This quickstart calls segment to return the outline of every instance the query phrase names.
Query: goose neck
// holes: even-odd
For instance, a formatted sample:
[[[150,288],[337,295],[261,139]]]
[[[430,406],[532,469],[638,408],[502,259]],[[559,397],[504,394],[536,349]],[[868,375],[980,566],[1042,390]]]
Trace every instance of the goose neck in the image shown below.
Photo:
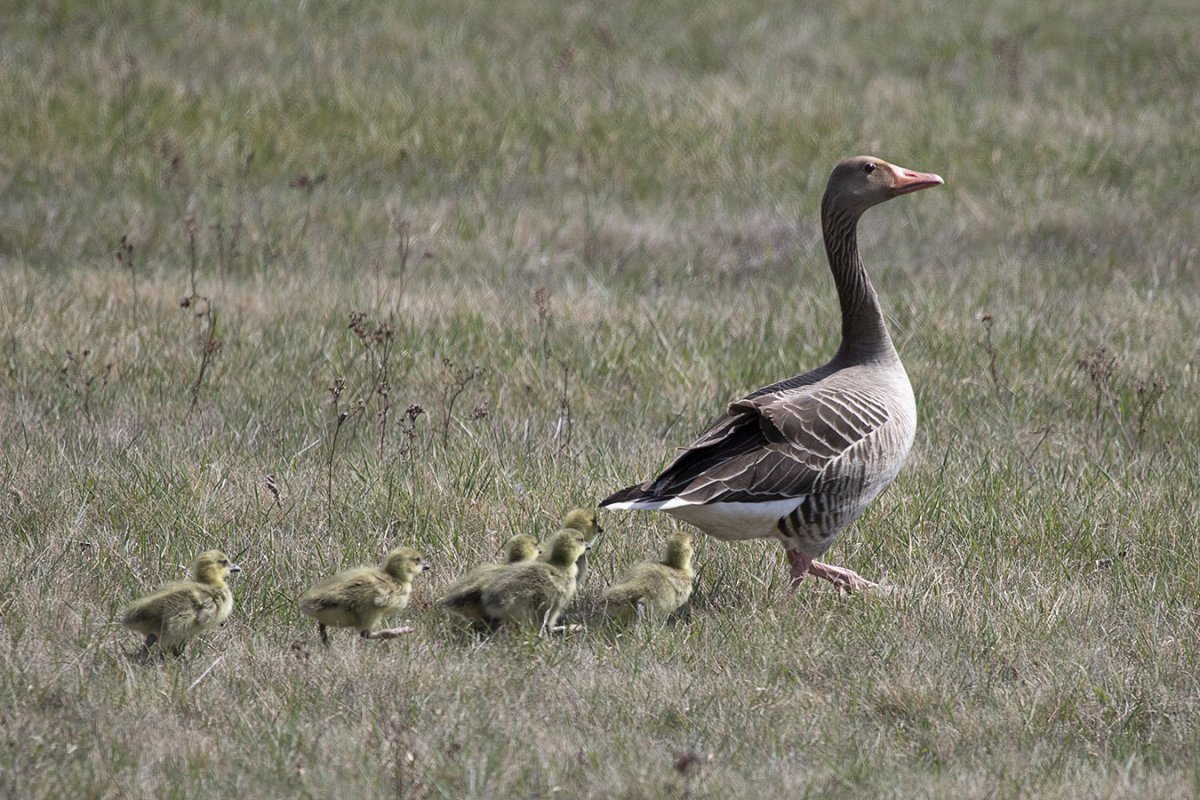
[[[827,207],[822,212],[823,234],[827,256],[838,294],[842,316],[842,341],[836,359],[855,363],[897,359],[895,349],[889,336],[876,292],[867,273],[859,252],[857,240],[857,224],[862,212]]]

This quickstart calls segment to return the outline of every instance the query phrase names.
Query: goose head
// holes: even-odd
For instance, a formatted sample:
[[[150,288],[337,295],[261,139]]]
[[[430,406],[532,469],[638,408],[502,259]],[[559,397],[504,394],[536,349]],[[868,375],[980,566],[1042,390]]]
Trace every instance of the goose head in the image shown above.
[[[546,557],[547,562],[557,566],[568,567],[576,562],[592,546],[580,531],[570,528],[565,528],[556,533],[550,540]]]
[[[562,525],[563,529],[573,529],[581,532],[586,540],[590,541],[597,535],[603,532],[603,528],[598,525],[596,509],[586,508],[577,508],[567,512]]]
[[[526,534],[519,534],[509,539],[504,548],[506,563],[516,563],[536,559],[540,553],[540,549],[535,538]]]
[[[403,582],[409,581],[416,575],[422,572],[429,571],[431,567],[419,551],[410,547],[398,547],[389,552],[384,562],[383,569],[387,574]]]
[[[676,569],[685,570],[690,567],[693,551],[693,539],[690,534],[680,533],[673,535],[668,539],[665,564]]]
[[[210,550],[202,553],[195,560],[192,570],[194,580],[201,583],[219,586],[224,583],[224,579],[232,573],[241,572],[241,567],[231,562],[229,558],[220,550]]]
[[[844,160],[836,165],[830,176],[822,204],[827,211],[842,210],[858,215],[873,206],[898,196],[944,184],[943,178],[935,174],[919,172],[900,167],[873,156],[856,156]]]

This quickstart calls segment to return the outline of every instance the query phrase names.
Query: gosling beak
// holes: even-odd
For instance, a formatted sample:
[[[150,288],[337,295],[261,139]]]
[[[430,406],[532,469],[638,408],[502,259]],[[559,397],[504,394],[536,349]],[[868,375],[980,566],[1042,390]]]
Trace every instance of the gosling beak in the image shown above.
[[[422,565],[422,572],[427,572],[431,570],[431,566],[428,562],[424,562]]]
[[[944,180],[938,174],[918,172],[895,166],[894,171],[895,181],[892,188],[892,195],[896,196],[944,184]]]
[[[242,567],[237,564],[230,564],[229,570],[231,574],[238,573],[242,572]]]

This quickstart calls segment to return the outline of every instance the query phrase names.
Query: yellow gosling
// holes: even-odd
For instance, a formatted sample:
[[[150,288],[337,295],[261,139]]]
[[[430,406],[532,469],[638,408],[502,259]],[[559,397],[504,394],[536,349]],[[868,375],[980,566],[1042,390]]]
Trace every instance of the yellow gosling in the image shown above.
[[[646,562],[636,564],[616,583],[607,588],[601,595],[601,605],[610,617],[621,622],[639,621],[643,619],[663,620],[683,605],[692,593],[694,574],[691,564],[692,554],[692,535],[680,533],[669,537],[665,558],[660,563]]]
[[[482,604],[482,591],[489,580],[509,565],[516,564],[536,559],[540,552],[535,537],[525,534],[520,534],[509,539],[504,548],[505,556],[504,563],[486,564],[479,566],[452,584],[438,602],[449,611],[476,624],[482,624],[487,621]]]
[[[582,533],[575,529],[563,529],[556,533],[550,540],[543,560],[529,561],[505,567],[487,582],[482,593],[482,602],[485,619],[491,625],[513,624],[537,627],[544,631],[553,627],[576,593],[578,568],[577,561],[589,546]]]
[[[242,568],[232,563],[219,549],[200,553],[192,566],[192,579],[165,584],[151,594],[134,601],[122,611],[120,622],[124,626],[145,636],[140,655],[143,661],[156,645],[162,654],[181,655],[188,640],[221,624],[231,613],[233,606],[232,592],[225,580],[231,573],[240,572]]]
[[[575,508],[567,513],[562,524],[562,529],[574,529],[581,533],[591,549],[597,544],[599,535],[605,530],[598,524],[597,510],[593,508]],[[577,585],[582,586],[588,573],[588,557],[586,553],[577,561],[578,570]]]
[[[411,627],[375,630],[381,621],[408,607],[414,576],[431,569],[418,550],[407,547],[399,547],[390,551],[381,567],[360,567],[342,571],[312,587],[298,600],[301,613],[317,621],[322,642],[329,646],[327,627],[356,628],[364,639],[389,639],[412,631]]]

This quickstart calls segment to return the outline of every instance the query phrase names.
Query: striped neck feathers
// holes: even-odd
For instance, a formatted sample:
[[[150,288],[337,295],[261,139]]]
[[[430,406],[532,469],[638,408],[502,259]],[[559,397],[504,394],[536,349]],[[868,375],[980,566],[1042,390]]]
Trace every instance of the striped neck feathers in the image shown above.
[[[842,315],[842,341],[835,361],[855,362],[898,360],[897,355],[887,329],[878,298],[859,253],[857,239],[857,225],[862,212],[849,209],[833,207],[827,195],[822,204],[822,225],[825,248],[839,298]]]

